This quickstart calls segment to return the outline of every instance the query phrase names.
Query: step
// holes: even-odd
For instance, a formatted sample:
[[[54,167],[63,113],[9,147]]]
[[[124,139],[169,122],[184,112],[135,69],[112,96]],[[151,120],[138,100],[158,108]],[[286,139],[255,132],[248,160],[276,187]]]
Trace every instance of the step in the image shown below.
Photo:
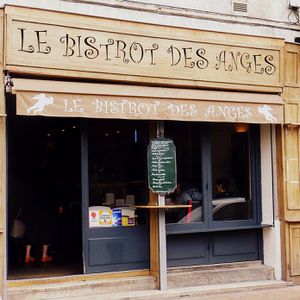
[[[56,299],[60,297],[66,298],[79,297],[78,299],[87,295],[91,296],[94,295],[99,295],[131,291],[152,290],[156,289],[156,281],[155,277],[148,275],[142,275],[144,276],[139,276],[120,278],[101,279],[93,280],[87,280],[71,282],[63,282],[63,278],[60,283],[40,284],[36,284],[31,280],[31,284],[26,285],[26,280],[22,280],[23,285],[21,286],[8,288],[8,300],[25,300]],[[48,280],[45,277],[45,282]],[[48,279],[52,281],[52,278]]]
[[[133,276],[127,277],[125,273],[123,278],[112,278],[113,274],[107,274],[111,277],[103,278],[99,275],[84,275],[78,276],[79,280],[76,281],[77,276],[66,276],[58,280],[54,278],[34,280],[16,280],[15,283],[20,285],[13,287],[11,280],[8,291],[8,300],[21,300],[54,299],[62,297],[67,299],[73,297],[80,299],[88,295],[91,297],[94,295],[101,298],[116,295],[122,295],[122,293],[141,293],[142,291],[157,293],[156,279],[152,276],[148,275]],[[259,261],[252,261],[250,262],[233,263],[172,268],[168,268],[168,288],[170,291],[187,287],[187,291],[204,287],[215,286],[219,284],[238,284],[256,282],[273,283],[274,277],[274,273],[273,268],[264,265]]]
[[[168,288],[191,286],[205,285],[214,284],[231,283],[249,281],[247,282],[254,281],[274,280],[274,271],[272,267],[267,266],[263,265],[259,260],[254,262],[232,263],[215,265],[205,266],[186,267],[180,268],[175,268],[168,270]]]
[[[57,298],[56,300],[128,300],[155,300],[170,299],[174,300],[178,299],[202,299],[200,298],[205,297],[220,295],[231,295],[236,293],[253,291],[260,290],[272,290],[276,289],[285,288],[290,285],[286,282],[273,280],[265,280],[261,281],[257,281],[233,283],[227,283],[212,285],[207,285],[188,287],[170,288],[164,291],[157,290],[143,291],[136,291],[116,293],[107,294],[91,295],[93,296],[88,295],[84,297],[80,297],[64,298],[66,297]]]

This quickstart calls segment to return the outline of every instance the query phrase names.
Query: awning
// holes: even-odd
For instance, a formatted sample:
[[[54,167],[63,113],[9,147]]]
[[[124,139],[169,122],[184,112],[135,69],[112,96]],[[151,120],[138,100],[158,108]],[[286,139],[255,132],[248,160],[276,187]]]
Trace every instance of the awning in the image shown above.
[[[17,94],[17,115],[40,116],[71,117],[102,118],[160,120],[201,121],[220,122],[265,123],[283,123],[283,99],[277,94],[262,94],[237,92],[171,88],[150,87],[126,85],[85,83],[48,80],[38,80],[13,78],[13,92]]]

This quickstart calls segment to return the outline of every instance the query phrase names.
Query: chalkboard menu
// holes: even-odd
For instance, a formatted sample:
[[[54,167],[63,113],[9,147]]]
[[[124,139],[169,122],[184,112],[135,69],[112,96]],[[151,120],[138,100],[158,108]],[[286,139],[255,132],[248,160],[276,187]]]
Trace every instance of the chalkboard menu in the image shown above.
[[[171,139],[161,138],[157,138],[152,140],[149,144],[147,149],[148,169],[148,185],[151,190],[156,193],[168,193],[173,192],[176,187],[177,183],[176,168],[176,151],[174,143]]]

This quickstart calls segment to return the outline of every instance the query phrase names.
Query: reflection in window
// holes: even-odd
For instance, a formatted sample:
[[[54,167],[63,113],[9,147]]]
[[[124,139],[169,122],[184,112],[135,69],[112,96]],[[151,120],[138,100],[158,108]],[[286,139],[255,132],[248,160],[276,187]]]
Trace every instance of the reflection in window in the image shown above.
[[[176,190],[171,194],[166,196],[166,204],[172,205],[181,204],[188,204],[192,206],[188,208],[171,208],[166,211],[166,223],[172,223],[185,224],[195,222],[202,222],[203,220],[202,204],[201,169],[201,138],[200,123],[174,122],[165,122],[165,137],[173,139],[176,148],[177,168],[177,180],[178,184]]]
[[[146,212],[142,210],[135,209],[134,206],[140,204],[146,204],[148,201],[148,191],[146,179],[146,152],[148,141],[148,126],[147,122],[115,120],[89,120],[88,133],[89,183],[89,223],[90,227],[109,227],[132,226],[147,223]]]
[[[249,126],[242,124],[222,124],[212,126],[212,130],[211,134],[212,140],[212,169],[213,197],[212,204],[213,220],[218,221],[242,220],[251,218],[252,204],[251,200],[250,179],[250,172],[249,163],[250,159],[249,138]]]

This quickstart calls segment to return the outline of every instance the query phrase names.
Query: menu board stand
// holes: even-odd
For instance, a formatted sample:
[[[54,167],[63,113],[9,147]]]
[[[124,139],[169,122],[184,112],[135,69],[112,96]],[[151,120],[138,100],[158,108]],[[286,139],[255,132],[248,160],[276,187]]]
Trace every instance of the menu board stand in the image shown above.
[[[165,195],[174,192],[177,186],[176,150],[175,146],[172,140],[160,136],[163,127],[161,125],[157,132],[158,137],[150,141],[147,150],[148,183],[148,186],[151,191],[148,205],[137,205],[136,208],[150,209],[150,274],[156,274],[158,281],[160,290],[167,290],[167,267],[166,234],[165,209],[192,207],[189,205],[165,205]]]
[[[158,235],[158,248],[156,253],[149,254],[158,259],[159,277],[159,286],[160,290],[167,290],[167,269],[166,238],[165,215],[165,193],[172,193],[175,189],[177,185],[176,166],[176,151],[175,146],[172,140],[161,137],[158,137],[150,141],[147,151],[148,173],[148,186],[153,192],[158,194],[157,206],[152,206],[153,208],[158,207],[158,218],[157,216],[158,228],[157,226],[158,233],[153,233]]]

